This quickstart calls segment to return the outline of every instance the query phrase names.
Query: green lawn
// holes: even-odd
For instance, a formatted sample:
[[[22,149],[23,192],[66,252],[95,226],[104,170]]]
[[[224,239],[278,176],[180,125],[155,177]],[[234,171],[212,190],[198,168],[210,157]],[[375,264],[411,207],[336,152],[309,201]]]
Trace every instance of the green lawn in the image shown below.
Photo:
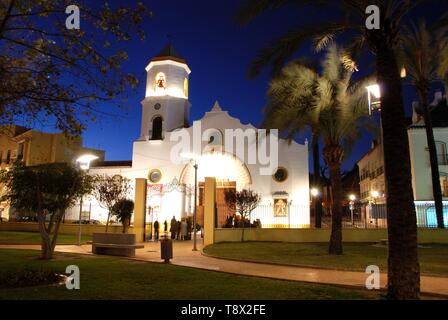
[[[43,270],[52,270],[63,274],[67,265],[78,265],[80,269],[81,290],[69,290],[62,286],[49,285],[45,286],[0,289],[0,299],[220,299],[252,299],[256,300],[271,299],[291,300],[298,299],[378,299],[382,296],[377,292],[372,292],[365,290],[356,290],[327,286],[241,276],[163,264],[132,261],[125,259],[97,256],[65,254],[59,253],[55,255],[55,259],[51,261],[38,260],[39,251],[10,250],[2,249],[0,253],[0,272],[6,272],[23,268],[29,268]]]
[[[40,244],[41,240],[40,234],[37,232],[26,232],[4,231],[0,231],[0,244]],[[58,237],[57,244],[77,244],[78,240],[78,236],[69,234],[59,234]],[[91,236],[82,235],[81,239],[83,243],[84,242],[91,240]]]
[[[352,270],[364,271],[368,265],[378,265],[382,271],[387,269],[387,247],[363,243],[344,243],[344,254],[341,256],[331,256],[327,254],[328,245],[325,243],[309,243],[305,244],[294,243],[246,242],[244,243],[221,243],[206,247],[204,251],[208,254],[213,256],[226,258],[295,265],[303,265]],[[436,244],[430,244],[423,247],[419,248],[419,255],[422,273],[448,276],[448,245]]]

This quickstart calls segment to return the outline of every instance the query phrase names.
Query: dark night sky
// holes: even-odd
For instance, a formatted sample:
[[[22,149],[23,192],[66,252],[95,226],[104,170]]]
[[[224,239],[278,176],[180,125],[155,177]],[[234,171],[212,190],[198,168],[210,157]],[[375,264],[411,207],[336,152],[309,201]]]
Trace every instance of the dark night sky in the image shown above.
[[[132,159],[132,142],[139,136],[141,108],[140,102],[144,97],[144,88],[146,80],[146,73],[144,69],[151,57],[167,44],[167,33],[172,35],[172,42],[176,49],[187,61],[192,71],[190,78],[190,98],[192,105],[190,120],[198,119],[211,108],[215,100],[219,100],[221,106],[233,116],[240,118],[243,123],[259,124],[262,116],[262,109],[265,103],[265,92],[269,78],[266,72],[255,80],[249,80],[246,75],[248,65],[259,49],[272,39],[293,27],[298,18],[302,19],[301,24],[319,17],[324,20],[326,16],[331,16],[331,12],[300,12],[287,9],[265,14],[247,27],[243,28],[233,21],[233,14],[239,1],[233,0],[220,1],[198,0],[189,1],[173,0],[144,1],[155,15],[144,24],[148,34],[147,39],[144,43],[136,41],[126,46],[129,56],[129,62],[124,66],[125,70],[135,73],[141,82],[137,92],[131,96],[129,102],[130,108],[126,111],[119,111],[112,105],[103,106],[116,112],[118,117],[105,117],[90,125],[84,136],[85,146],[106,149],[106,160],[121,160]],[[349,169],[370,148],[370,138],[366,135],[357,145],[344,165],[344,169]],[[410,102],[416,97],[409,87],[406,91],[406,106],[410,110]],[[446,0],[435,2],[433,9],[440,13],[443,6],[447,4]],[[298,54],[312,56],[312,52],[308,45]]]

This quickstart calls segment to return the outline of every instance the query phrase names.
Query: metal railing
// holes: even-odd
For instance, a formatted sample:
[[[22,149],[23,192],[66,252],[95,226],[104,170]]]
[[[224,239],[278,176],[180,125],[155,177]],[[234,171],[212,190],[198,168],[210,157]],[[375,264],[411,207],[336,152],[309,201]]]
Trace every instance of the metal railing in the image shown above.
[[[304,217],[309,217],[309,213],[308,208],[302,205],[296,205],[286,204],[283,206],[274,207],[273,205],[260,205],[254,209],[248,217],[246,217],[246,227],[278,228],[308,228],[309,224]],[[225,205],[217,205],[217,228],[225,227],[229,228],[234,227],[241,227],[244,225],[236,212]],[[237,217],[236,219],[232,218],[235,213]]]
[[[313,228],[314,224],[314,217],[312,207],[310,214],[307,207],[300,205],[289,205],[275,209],[273,205],[260,205],[254,210],[246,220],[245,227],[278,228]],[[342,222],[342,227],[348,229],[387,229],[387,208],[386,204],[372,204],[364,206],[357,206],[353,211],[353,215],[348,207],[344,207]],[[437,221],[434,204],[432,202],[415,204],[417,220],[417,226],[420,228],[437,228]],[[230,210],[226,205],[221,205],[217,207],[217,228],[234,228],[242,227],[243,223],[239,217],[235,219],[231,218],[235,214],[235,210]],[[329,210],[322,216],[322,228],[331,228],[332,218]],[[448,227],[448,204],[444,206],[444,224]]]

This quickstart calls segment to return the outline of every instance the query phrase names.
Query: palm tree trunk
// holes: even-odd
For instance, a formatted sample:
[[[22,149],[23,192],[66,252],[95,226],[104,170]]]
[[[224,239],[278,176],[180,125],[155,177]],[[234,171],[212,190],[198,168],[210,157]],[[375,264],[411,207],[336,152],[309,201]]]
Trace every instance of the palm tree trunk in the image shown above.
[[[320,175],[320,164],[319,141],[319,135],[313,132],[312,140],[313,158],[314,182],[314,187],[318,189],[319,191],[318,195],[313,198],[315,211],[314,213],[315,217],[315,228],[321,228],[322,212],[323,211],[322,204],[322,189]]]
[[[329,248],[329,255],[342,255],[343,252],[342,241],[342,185],[340,169],[343,156],[343,150],[341,146],[336,145],[324,146],[324,157],[328,167],[329,165],[332,190],[332,200],[333,204],[332,209],[332,227]]]
[[[431,115],[430,114],[427,93],[424,89],[419,91],[419,95],[423,110],[423,115],[425,123],[425,127],[429,152],[430,160],[432,182],[433,196],[435,204],[436,213],[437,221],[438,228],[444,229],[443,209],[442,194],[440,180],[440,176],[437,155],[437,150],[433,131]]]
[[[402,94],[401,81],[395,52],[389,48],[387,43],[380,43],[377,52],[377,64],[378,82],[381,86],[382,94],[381,102],[382,106],[383,141],[386,185],[388,224],[388,241],[389,245],[388,266],[388,298],[393,299],[418,299],[420,288],[420,275],[417,248],[417,232],[416,217],[411,179],[411,171],[409,151],[409,146]]]

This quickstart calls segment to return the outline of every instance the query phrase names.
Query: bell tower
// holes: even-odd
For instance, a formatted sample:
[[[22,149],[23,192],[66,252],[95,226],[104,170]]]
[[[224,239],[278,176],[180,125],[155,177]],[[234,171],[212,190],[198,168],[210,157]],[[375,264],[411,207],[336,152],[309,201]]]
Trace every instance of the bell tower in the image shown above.
[[[145,98],[142,102],[142,118],[140,140],[164,140],[165,132],[169,132],[179,128],[183,128],[188,126],[189,118],[189,111],[191,104],[188,99],[189,79],[190,70],[186,62],[175,50],[173,46],[169,44],[152,59],[146,68],[147,73],[147,77]]]

